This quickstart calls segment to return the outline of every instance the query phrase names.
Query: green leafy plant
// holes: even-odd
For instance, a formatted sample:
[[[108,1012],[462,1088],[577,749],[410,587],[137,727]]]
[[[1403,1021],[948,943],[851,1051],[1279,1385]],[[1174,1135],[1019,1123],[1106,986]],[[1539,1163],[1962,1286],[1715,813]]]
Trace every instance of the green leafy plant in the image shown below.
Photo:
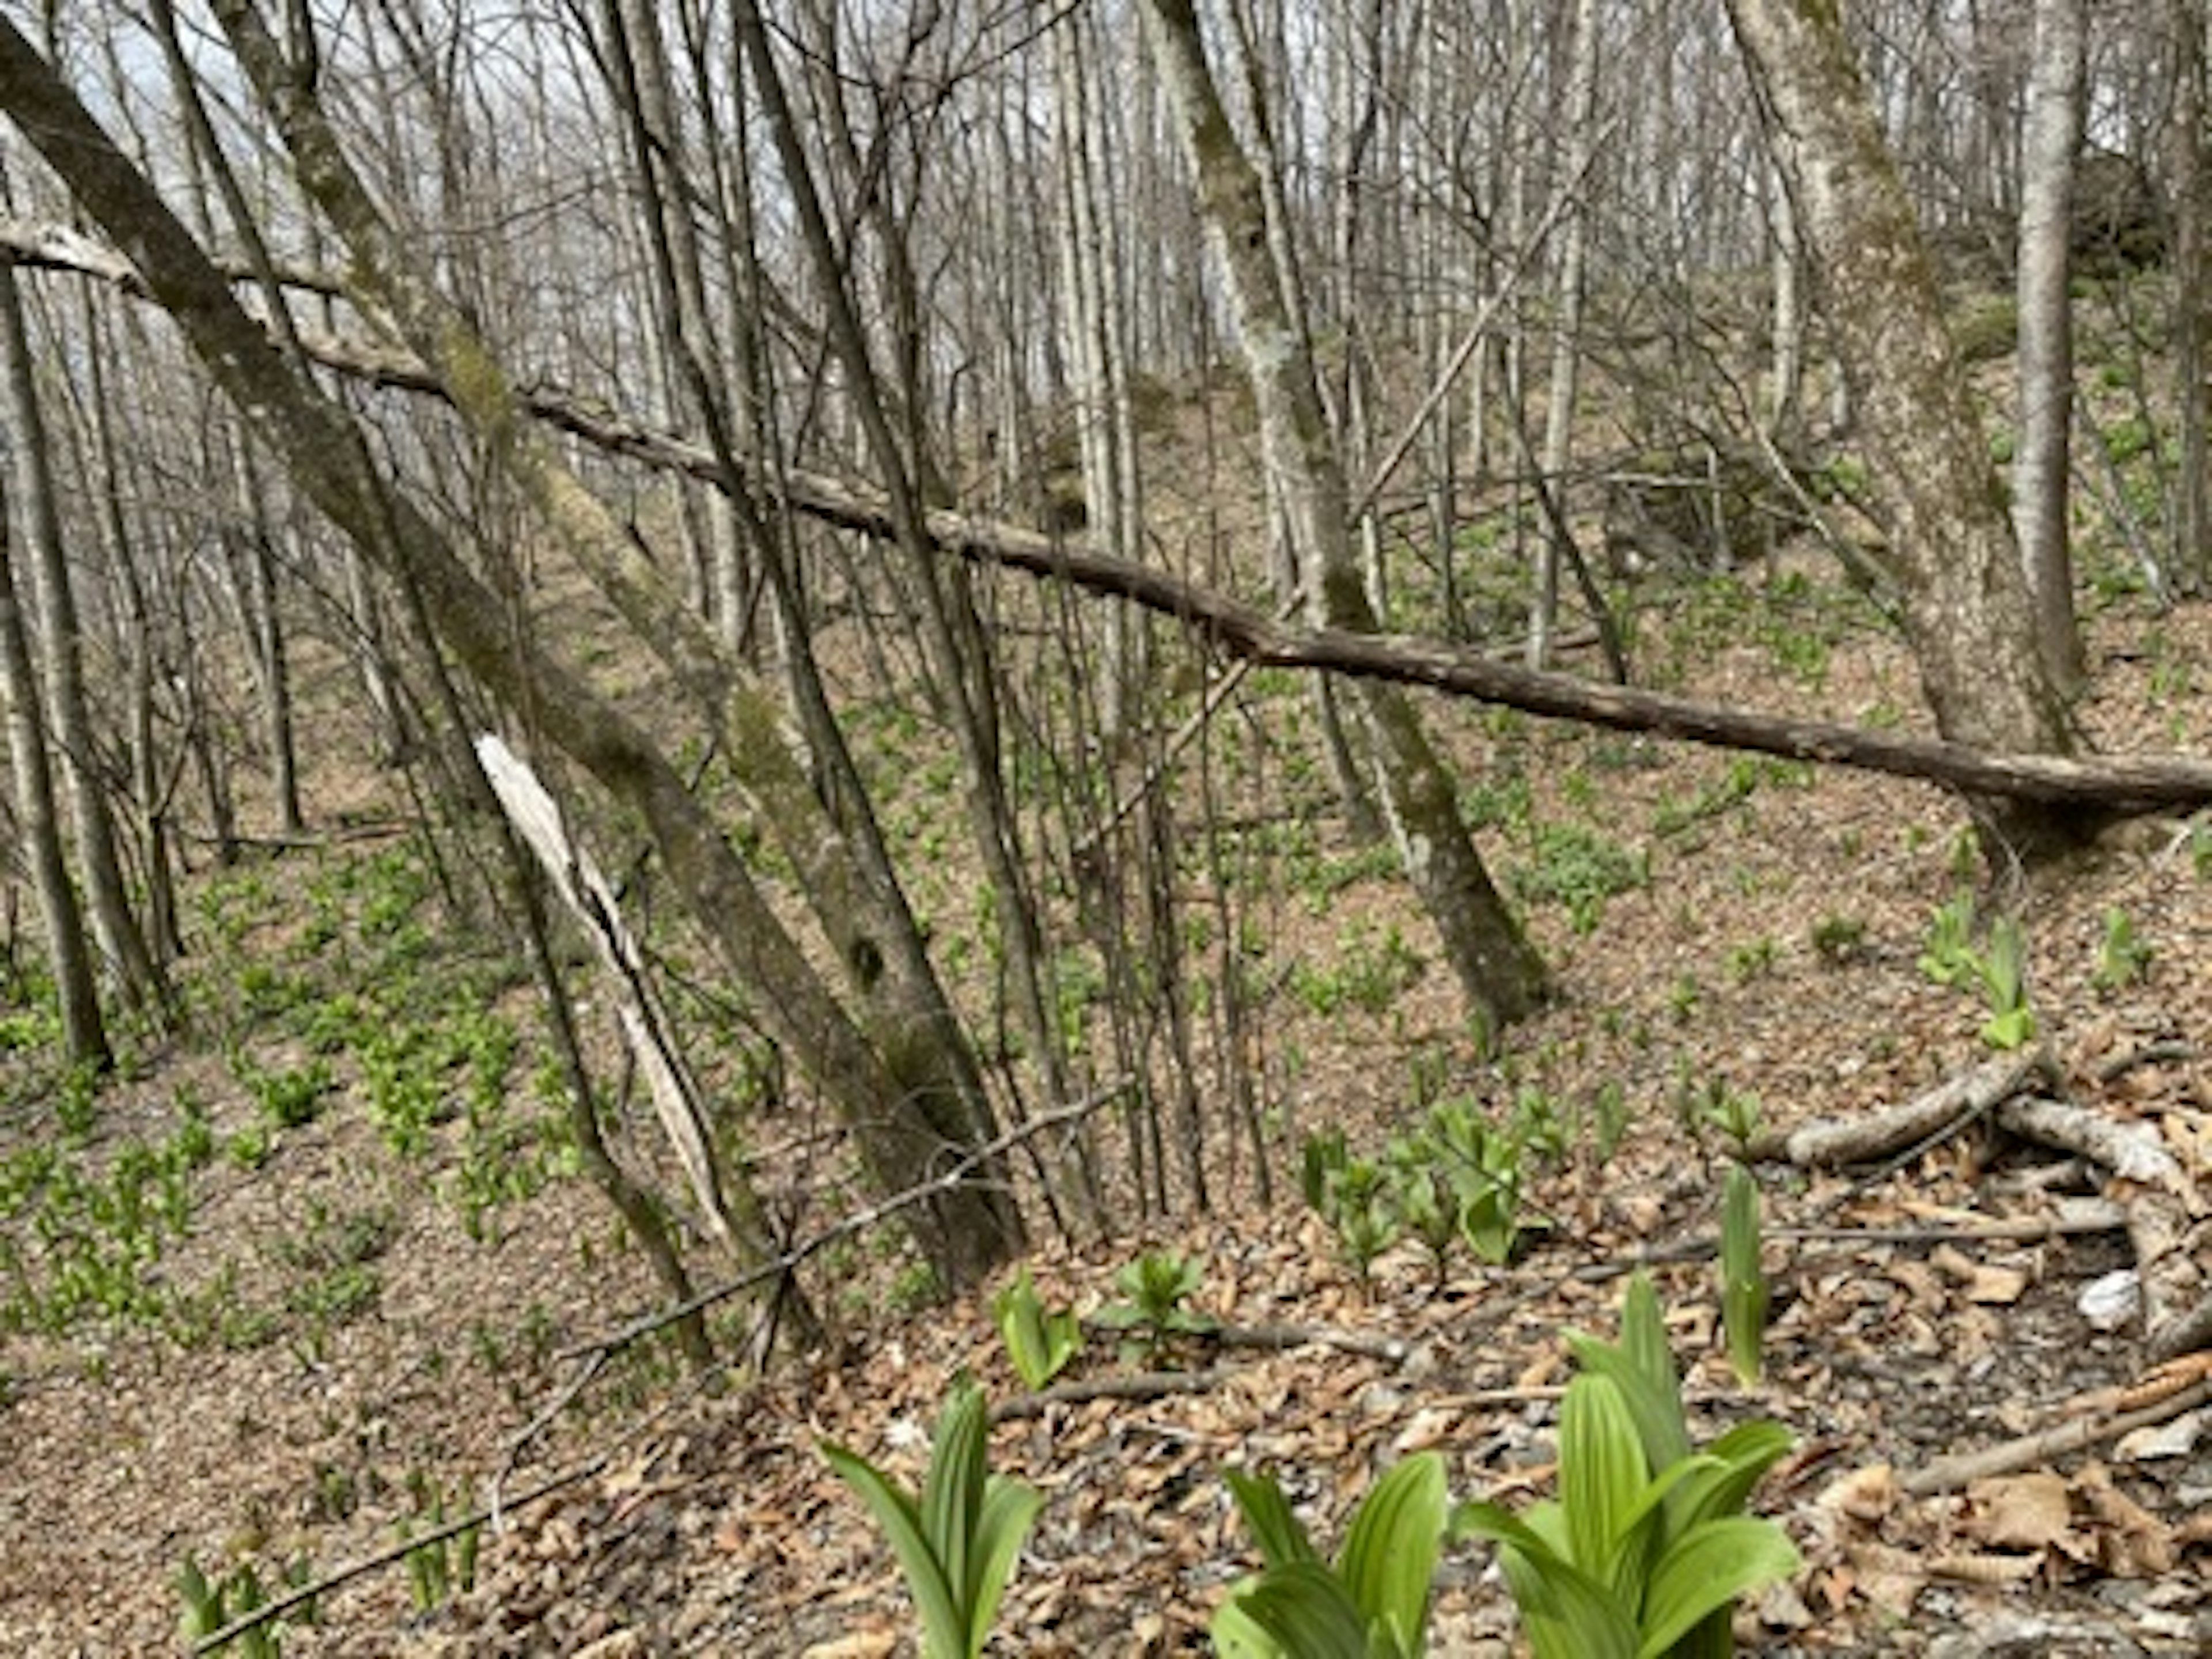
[[[892,1544],[921,1619],[923,1659],[974,1659],[982,1652],[1019,1548],[1043,1501],[1034,1487],[988,1472],[986,1413],[981,1391],[965,1379],[957,1384],[936,1431],[929,1464],[919,1492],[902,1490],[870,1462],[836,1443],[823,1442],[820,1451],[834,1470],[859,1492]]]
[[[1867,925],[1858,918],[1832,913],[1821,917],[1812,925],[1809,941],[1817,957],[1829,966],[1841,966],[1857,959],[1863,951]]]
[[[1400,1462],[1381,1478],[1353,1515],[1335,1562],[1322,1560],[1273,1478],[1229,1471],[1224,1477],[1266,1564],[1264,1571],[1239,1583],[1217,1611],[1209,1630],[1217,1650],[1227,1659],[1417,1659],[1425,1650],[1428,1598],[1447,1523],[1448,1499],[1443,1462],[1435,1453],[1420,1453]]]
[[[1985,951],[1972,959],[1990,1015],[1981,1029],[1981,1036],[1991,1047],[2004,1050],[2018,1049],[2033,1039],[2037,1020],[2027,993],[2027,951],[2024,934],[2016,919],[2006,916],[1991,925]]]
[[[2106,909],[2093,986],[2106,994],[2141,981],[2147,973],[2154,953],[2150,946],[2139,936],[2128,913],[2116,906]]]
[[[1729,1360],[1740,1383],[1749,1389],[1759,1381],[1763,1370],[1763,1343],[1771,1294],[1761,1261],[1760,1204],[1757,1182],[1743,1164],[1730,1164],[1726,1180],[1722,1233],[1722,1305]]]
[[[1745,1156],[1760,1136],[1764,1127],[1763,1106],[1757,1094],[1735,1089],[1720,1077],[1707,1077],[1700,1085],[1685,1089],[1680,1113],[1690,1127],[1710,1129],[1719,1133],[1738,1157]]]
[[[1917,964],[1920,972],[1933,983],[1947,987],[1958,985],[1974,975],[1974,956],[1971,943],[1977,910],[1972,891],[1961,890],[1937,910],[1932,921],[1928,940]]]
[[[1178,1336],[1207,1334],[1218,1328],[1218,1322],[1186,1306],[1201,1283],[1202,1271],[1198,1262],[1172,1251],[1147,1251],[1116,1272],[1115,1285],[1126,1300],[1100,1309],[1095,1317],[1099,1323],[1137,1336],[1150,1361],[1157,1363]]]
[[[1600,831],[1578,823],[1554,823],[1537,825],[1532,838],[1531,861],[1514,870],[1510,881],[1516,894],[1528,902],[1548,901],[1563,904],[1576,933],[1589,933],[1599,925],[1608,899],[1648,884],[1650,874],[1649,853],[1628,848]]]
[[[409,1486],[418,1511],[415,1521],[403,1518],[397,1525],[402,1543],[412,1538],[418,1520],[429,1534],[406,1552],[404,1562],[411,1598],[419,1612],[429,1613],[445,1605],[456,1593],[465,1593],[474,1587],[481,1536],[481,1522],[471,1522],[450,1535],[446,1533],[447,1496],[419,1471],[410,1473]]]
[[[210,1580],[191,1555],[186,1556],[173,1583],[185,1607],[179,1621],[179,1637],[193,1645],[237,1620],[269,1605],[270,1597],[250,1560]],[[281,1659],[283,1620],[274,1619],[255,1625],[222,1643],[214,1651],[234,1651],[247,1659]],[[308,1583],[311,1565],[303,1557],[287,1567],[283,1576],[285,1588],[295,1589]],[[288,1612],[287,1619],[310,1625],[316,1621],[316,1601],[312,1597]]]
[[[1582,1370],[1569,1387],[1560,1413],[1559,1496],[1516,1516],[1492,1502],[1463,1504],[1453,1516],[1453,1533],[1492,1540],[1536,1659],[1723,1659],[1732,1652],[1731,1612],[1739,1596],[1798,1570],[1799,1555],[1776,1523],[1742,1513],[1753,1486],[1790,1443],[1783,1427],[1765,1419],[1738,1425],[1698,1452],[1692,1443],[1655,1291],[1640,1273],[1628,1289],[1619,1344],[1569,1334]]]
[[[1376,1259],[1397,1241],[1398,1219],[1390,1177],[1380,1163],[1351,1154],[1340,1130],[1326,1136],[1310,1137],[1304,1145],[1301,1185],[1310,1206],[1329,1224],[1346,1258],[1364,1280]]]
[[[1023,1266],[1013,1282],[998,1293],[993,1303],[994,1317],[1015,1370],[1025,1387],[1033,1391],[1042,1389],[1069,1364],[1082,1346],[1079,1322],[1072,1310],[1046,1310],[1036,1291],[1027,1265]]]

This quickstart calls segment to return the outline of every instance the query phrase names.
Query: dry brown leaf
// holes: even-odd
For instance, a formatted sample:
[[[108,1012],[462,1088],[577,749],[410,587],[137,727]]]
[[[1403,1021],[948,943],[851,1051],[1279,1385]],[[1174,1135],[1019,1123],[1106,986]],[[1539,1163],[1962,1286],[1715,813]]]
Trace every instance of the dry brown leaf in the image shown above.
[[[1910,1619],[1914,1603],[1930,1575],[1926,1566],[1918,1557],[1870,1541],[1852,1544],[1847,1553],[1853,1569],[1853,1587],[1859,1595],[1894,1619]]]
[[[1868,1524],[1878,1522],[1896,1506],[1899,1490],[1894,1468],[1885,1462],[1848,1472],[1828,1484],[1815,1499],[1817,1508],[1843,1515]]]
[[[2103,1528],[2101,1564],[2112,1576],[2124,1579],[2160,1576],[2172,1570],[2177,1553],[2172,1528],[2114,1485],[2109,1471],[2102,1463],[2090,1463],[2077,1476],[2077,1488],[2092,1514]]]
[[[2068,1483],[2056,1474],[2039,1471],[2019,1475],[1993,1478],[1972,1483],[1966,1494],[1974,1510],[1964,1530],[1988,1543],[2008,1549],[2039,1549],[2059,1543],[2074,1528]]]
[[[1976,1261],[1953,1246],[1944,1245],[1931,1253],[1931,1263],[1956,1279],[1969,1301],[1983,1305],[2008,1305],[2018,1301],[2033,1282],[2031,1275],[2022,1269]]]

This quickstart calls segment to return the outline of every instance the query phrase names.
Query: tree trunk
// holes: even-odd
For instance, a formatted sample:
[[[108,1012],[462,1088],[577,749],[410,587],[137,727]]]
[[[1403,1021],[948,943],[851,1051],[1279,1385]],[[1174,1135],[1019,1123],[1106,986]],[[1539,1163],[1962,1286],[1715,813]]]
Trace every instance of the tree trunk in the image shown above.
[[[1796,192],[1800,223],[1820,282],[1829,328],[1870,465],[1870,489],[1887,534],[1887,568],[1899,590],[1902,623],[1940,732],[1955,743],[2008,752],[2065,754],[2072,745],[2063,701],[2046,669],[2016,540],[1962,367],[1945,328],[1935,279],[1911,207],[1882,138],[1837,9],[1826,0],[1729,0],[1730,18],[1774,128],[1780,161]],[[2081,827],[2051,809],[1984,800],[1975,804],[1994,859],[2007,848],[2029,857],[2072,842]]]
[[[2054,684],[2070,693],[2083,686],[2087,673],[2074,605],[2069,523],[2073,359],[2069,283],[2075,159],[2081,136],[2086,33],[2082,0],[2037,0],[2019,234],[2018,303],[2019,439],[2014,469],[2014,511],[2024,567],[2034,603],[2039,643]]]
[[[4,351],[17,476],[22,493],[22,519],[36,580],[47,707],[62,761],[95,938],[126,1003],[159,1007],[166,989],[131,908],[119,860],[113,818],[100,773],[84,677],[82,631],[66,557],[33,361],[13,262],[0,261],[0,351]]]
[[[40,702],[38,682],[17,598],[13,568],[13,543],[4,486],[0,484],[0,701],[5,701],[8,742],[15,800],[31,874],[45,924],[64,1030],[65,1051],[71,1063],[105,1072],[113,1063],[97,997],[92,957],[64,857]]]
[[[2212,293],[2212,257],[2208,257],[2207,212],[2205,15],[2202,0],[2173,0],[2170,7],[2173,92],[2168,145],[2172,198],[2172,369],[2180,437],[2172,570],[2176,586],[2198,595],[2212,588],[2212,446],[2208,441],[2207,293]]]
[[[1595,0],[1577,0],[1568,88],[1566,173],[1560,187],[1568,193],[1555,295],[1547,414],[1537,487],[1552,499],[1551,524],[1537,541],[1534,588],[1526,652],[1528,667],[1539,669],[1550,666],[1558,617],[1562,561],[1572,555],[1565,546],[1567,471],[1571,459],[1579,366],[1586,254],[1593,207],[1585,198],[1595,148],[1598,9]]]
[[[1311,354],[1279,286],[1279,268],[1272,258],[1259,176],[1235,137],[1218,95],[1190,0],[1146,0],[1145,17],[1195,178],[1211,244],[1228,286],[1254,391],[1268,479],[1290,525],[1309,617],[1314,624],[1370,634],[1376,626],[1348,535],[1346,496],[1340,466],[1325,428]],[[1357,688],[1376,773],[1405,866],[1441,934],[1445,952],[1479,1020],[1493,1031],[1535,1008],[1547,991],[1545,969],[1488,878],[1459,813],[1453,781],[1431,745],[1412,702],[1393,686],[1364,680]]]

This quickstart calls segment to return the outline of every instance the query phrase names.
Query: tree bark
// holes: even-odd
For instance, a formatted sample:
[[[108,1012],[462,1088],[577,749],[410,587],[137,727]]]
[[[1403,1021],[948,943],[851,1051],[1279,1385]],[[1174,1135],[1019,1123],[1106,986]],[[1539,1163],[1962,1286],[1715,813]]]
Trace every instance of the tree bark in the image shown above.
[[[16,473],[21,495],[22,518],[38,596],[47,710],[61,757],[94,937],[126,1004],[159,1009],[166,1000],[164,985],[131,903],[118,856],[114,821],[100,769],[84,675],[82,629],[64,546],[44,413],[14,264],[0,260],[0,353],[4,353]]]
[[[2087,30],[2082,0],[2037,0],[2020,220],[2017,283],[2019,434],[2013,477],[2014,513],[2024,568],[2034,604],[2039,641],[2053,684],[2069,695],[2084,686],[2087,673],[2074,603],[2069,517],[2073,364],[2070,281],[2075,159],[2080,142]]]
[[[1871,491],[1887,532],[1889,571],[1899,592],[1901,623],[1940,731],[1948,739],[1976,748],[2063,756],[2072,745],[2063,700],[2045,666],[2018,546],[1964,372],[1943,323],[1937,289],[1911,203],[1884,143],[1837,9],[1829,0],[1729,0],[1729,15],[1772,125],[1780,161],[1796,192],[1800,222],[1820,283],[1829,327],[1869,459]],[[1975,803],[1990,857],[2039,855],[2072,842],[2081,830],[2060,812],[2001,800]]]
[[[501,702],[532,711],[540,732],[643,820],[684,902],[761,1019],[845,1115],[873,1181],[896,1192],[962,1158],[969,1148],[941,1135],[922,1118],[900,1076],[848,1017],[775,917],[722,835],[649,736],[526,635],[519,635],[501,599],[467,570],[434,525],[378,476],[357,428],[276,349],[144,175],[120,152],[9,20],[0,15],[0,104],[55,169],[87,216],[129,248],[146,290],[174,320],[194,354],[312,501],[375,562],[417,587],[447,647]],[[1019,1243],[1019,1218],[996,1185],[969,1180],[908,1214],[922,1249],[951,1285],[972,1283]],[[468,391],[505,398],[495,367],[464,349],[460,366],[479,376]]]
[[[34,667],[18,600],[13,568],[13,542],[4,483],[0,483],[0,702],[5,702],[8,744],[15,800],[26,853],[46,931],[64,1029],[65,1051],[71,1063],[106,1072],[113,1062],[97,996],[93,963],[79,907],[65,861]]]
[[[1227,283],[1253,386],[1268,480],[1291,527],[1308,617],[1314,625],[1370,634],[1376,623],[1349,541],[1346,494],[1340,464],[1327,432],[1310,351],[1286,304],[1269,242],[1260,178],[1236,138],[1219,100],[1190,0],[1146,0],[1145,18],[1195,177],[1210,243]],[[1473,1012],[1492,1032],[1534,1009],[1548,988],[1544,968],[1490,880],[1459,813],[1454,781],[1431,746],[1411,701],[1384,682],[1363,679],[1358,689],[1370,754],[1403,864],[1435,924]]]
[[[2167,143],[2172,197],[2172,371],[2180,443],[2172,570],[2175,585],[2187,593],[2202,594],[2212,587],[2212,442],[2208,442],[2208,294],[2212,294],[2212,257],[2208,256],[2206,136],[2206,19],[2203,0],[2173,0],[2168,9],[2172,41],[2172,109]]]

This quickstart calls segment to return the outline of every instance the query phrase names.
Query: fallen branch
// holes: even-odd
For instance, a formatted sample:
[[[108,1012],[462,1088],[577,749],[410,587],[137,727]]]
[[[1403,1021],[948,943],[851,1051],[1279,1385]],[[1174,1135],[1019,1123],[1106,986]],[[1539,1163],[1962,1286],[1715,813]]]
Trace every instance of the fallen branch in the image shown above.
[[[2010,1133],[2088,1158],[2108,1172],[2107,1191],[2126,1209],[2128,1237],[2136,1261],[2143,1323],[2153,1358],[2164,1359],[2192,1351],[2212,1339],[2212,1299],[2201,1260],[2205,1232],[2195,1182],[2151,1124],[2051,1099],[2034,1097],[2008,1101],[1998,1109],[1998,1122]]]
[[[1991,754],[1941,740],[1743,711],[1639,688],[1601,684],[1492,659],[1477,652],[1407,637],[1290,627],[1224,594],[1161,570],[1000,520],[942,510],[927,514],[924,531],[938,550],[1113,596],[1181,622],[1225,653],[1261,666],[1310,669],[1416,685],[1583,724],[1919,779],[1976,796],[2012,798],[2115,816],[2212,804],[2212,763],[2186,757],[2075,757]],[[601,450],[721,487],[728,482],[710,448],[629,418],[589,398],[543,386],[521,389],[519,398],[533,416]],[[748,480],[748,486],[792,511],[881,541],[897,533],[890,506],[873,490],[802,468],[780,468]],[[75,272],[139,295],[143,289],[126,258],[65,228],[0,219],[0,248],[26,264]],[[443,385],[410,353],[300,328],[301,347],[315,362],[373,385],[445,398]]]
[[[2207,1379],[2141,1410],[2073,1420],[1978,1451],[1942,1457],[1901,1481],[1902,1490],[1914,1497],[1925,1497],[1965,1486],[1975,1480],[2037,1467],[2144,1428],[2170,1420],[2212,1401],[2212,1379]]]
[[[1911,1099],[1867,1115],[1815,1121],[1785,1138],[1782,1148],[1790,1161],[1802,1167],[1832,1167],[1880,1159],[1910,1146],[1923,1148],[1945,1139],[2016,1092],[2031,1077],[2048,1070],[2049,1061],[2038,1051],[1999,1055]]]

